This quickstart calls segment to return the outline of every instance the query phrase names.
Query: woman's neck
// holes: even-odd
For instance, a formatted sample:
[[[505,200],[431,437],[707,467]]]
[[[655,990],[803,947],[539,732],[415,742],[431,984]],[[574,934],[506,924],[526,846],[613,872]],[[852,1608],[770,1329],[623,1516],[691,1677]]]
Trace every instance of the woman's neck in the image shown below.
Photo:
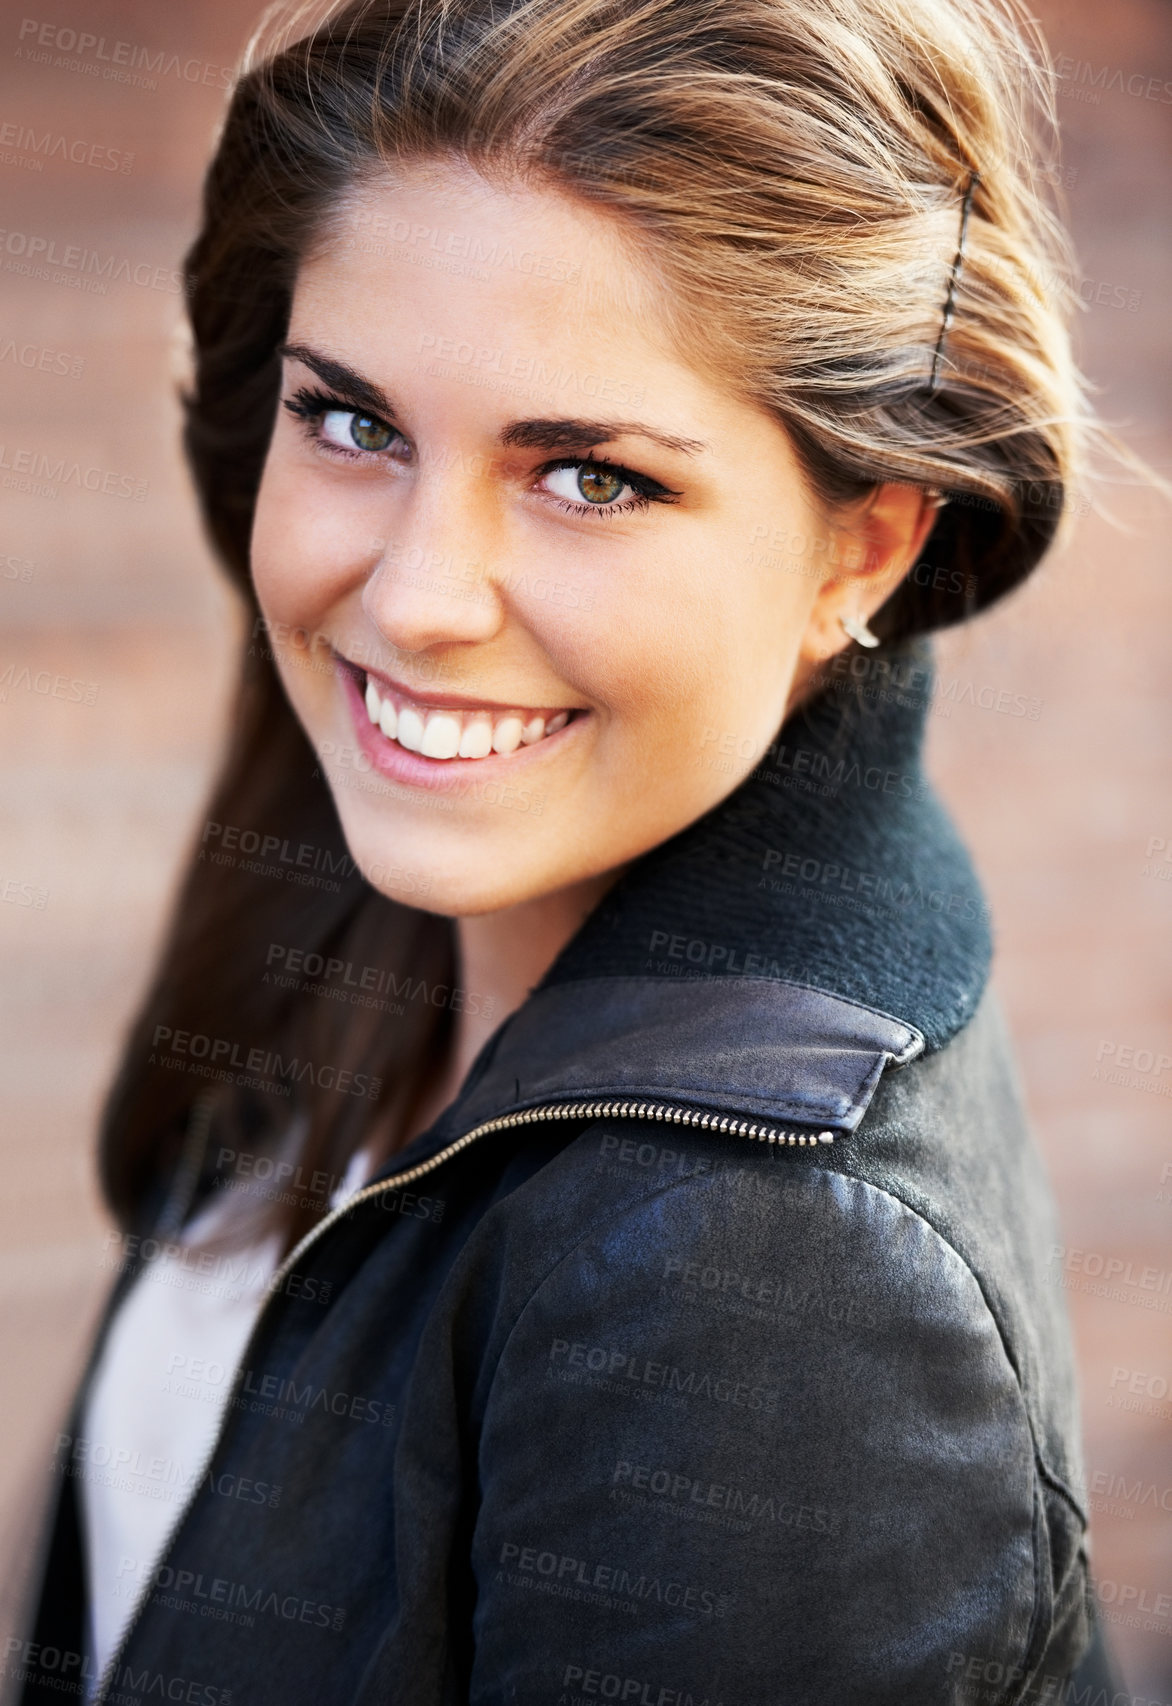
[[[506,1018],[519,1008],[561,951],[622,872],[622,866],[600,876],[499,911],[456,919],[457,966],[456,982],[461,994],[445,1064],[417,1101],[408,1127],[401,1135],[400,1147],[426,1128],[453,1099],[483,1044]]]

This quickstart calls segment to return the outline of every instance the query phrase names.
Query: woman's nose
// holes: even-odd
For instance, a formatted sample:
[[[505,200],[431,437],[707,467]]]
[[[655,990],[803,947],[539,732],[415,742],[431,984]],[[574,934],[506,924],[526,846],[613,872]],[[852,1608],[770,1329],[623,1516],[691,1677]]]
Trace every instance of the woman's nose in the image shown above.
[[[380,542],[381,550],[362,592],[362,605],[368,617],[391,646],[400,651],[419,652],[437,644],[490,640],[499,630],[506,615],[492,564],[501,544],[481,505],[437,492],[398,511],[395,530]]]

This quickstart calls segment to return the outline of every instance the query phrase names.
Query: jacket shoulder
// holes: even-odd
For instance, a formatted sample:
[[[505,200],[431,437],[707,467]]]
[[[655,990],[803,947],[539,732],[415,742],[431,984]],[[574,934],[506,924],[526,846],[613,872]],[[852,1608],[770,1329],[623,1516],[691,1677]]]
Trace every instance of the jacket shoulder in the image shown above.
[[[592,1202],[565,1203],[571,1235],[517,1307],[482,1411],[482,1501],[473,1550],[480,1585],[477,1667],[493,1686],[473,1699],[543,1700],[594,1673],[645,1680],[698,1701],[777,1702],[777,1677],[790,1678],[785,1700],[962,1701],[971,1664],[999,1666],[1008,1701],[1044,1670],[1066,1676],[1083,1643],[1084,1568],[1073,1529],[1056,1546],[1026,1405],[1001,1333],[971,1267],[923,1216],[878,1185],[769,1151],[740,1167],[712,1140],[682,1146],[688,1169],[617,1184]],[[627,1127],[588,1130],[564,1156],[571,1173],[592,1151],[605,1167],[648,1168]]]

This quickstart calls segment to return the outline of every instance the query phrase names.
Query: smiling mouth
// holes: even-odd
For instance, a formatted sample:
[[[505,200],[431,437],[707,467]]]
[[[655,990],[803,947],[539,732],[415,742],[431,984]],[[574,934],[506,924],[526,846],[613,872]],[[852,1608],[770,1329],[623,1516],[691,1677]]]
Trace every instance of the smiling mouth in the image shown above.
[[[504,757],[556,734],[574,717],[581,714],[576,708],[503,708],[498,705],[434,706],[346,661],[363,696],[369,721],[386,740],[406,751],[434,760],[481,760],[495,755]]]

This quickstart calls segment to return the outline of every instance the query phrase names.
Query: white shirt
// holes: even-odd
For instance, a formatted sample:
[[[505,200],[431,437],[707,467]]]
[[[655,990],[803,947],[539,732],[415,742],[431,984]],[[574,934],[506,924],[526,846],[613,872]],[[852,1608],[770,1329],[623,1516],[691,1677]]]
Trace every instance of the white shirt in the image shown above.
[[[233,1216],[232,1192],[218,1196],[185,1230],[183,1239],[144,1265],[118,1309],[88,1389],[80,1440],[74,1442],[71,1467],[77,1481],[90,1589],[86,1673],[93,1691],[194,1487],[205,1468],[239,1363],[279,1260],[280,1236],[234,1247],[224,1236]],[[331,1209],[351,1195],[371,1173],[369,1155],[358,1152],[331,1197]]]

